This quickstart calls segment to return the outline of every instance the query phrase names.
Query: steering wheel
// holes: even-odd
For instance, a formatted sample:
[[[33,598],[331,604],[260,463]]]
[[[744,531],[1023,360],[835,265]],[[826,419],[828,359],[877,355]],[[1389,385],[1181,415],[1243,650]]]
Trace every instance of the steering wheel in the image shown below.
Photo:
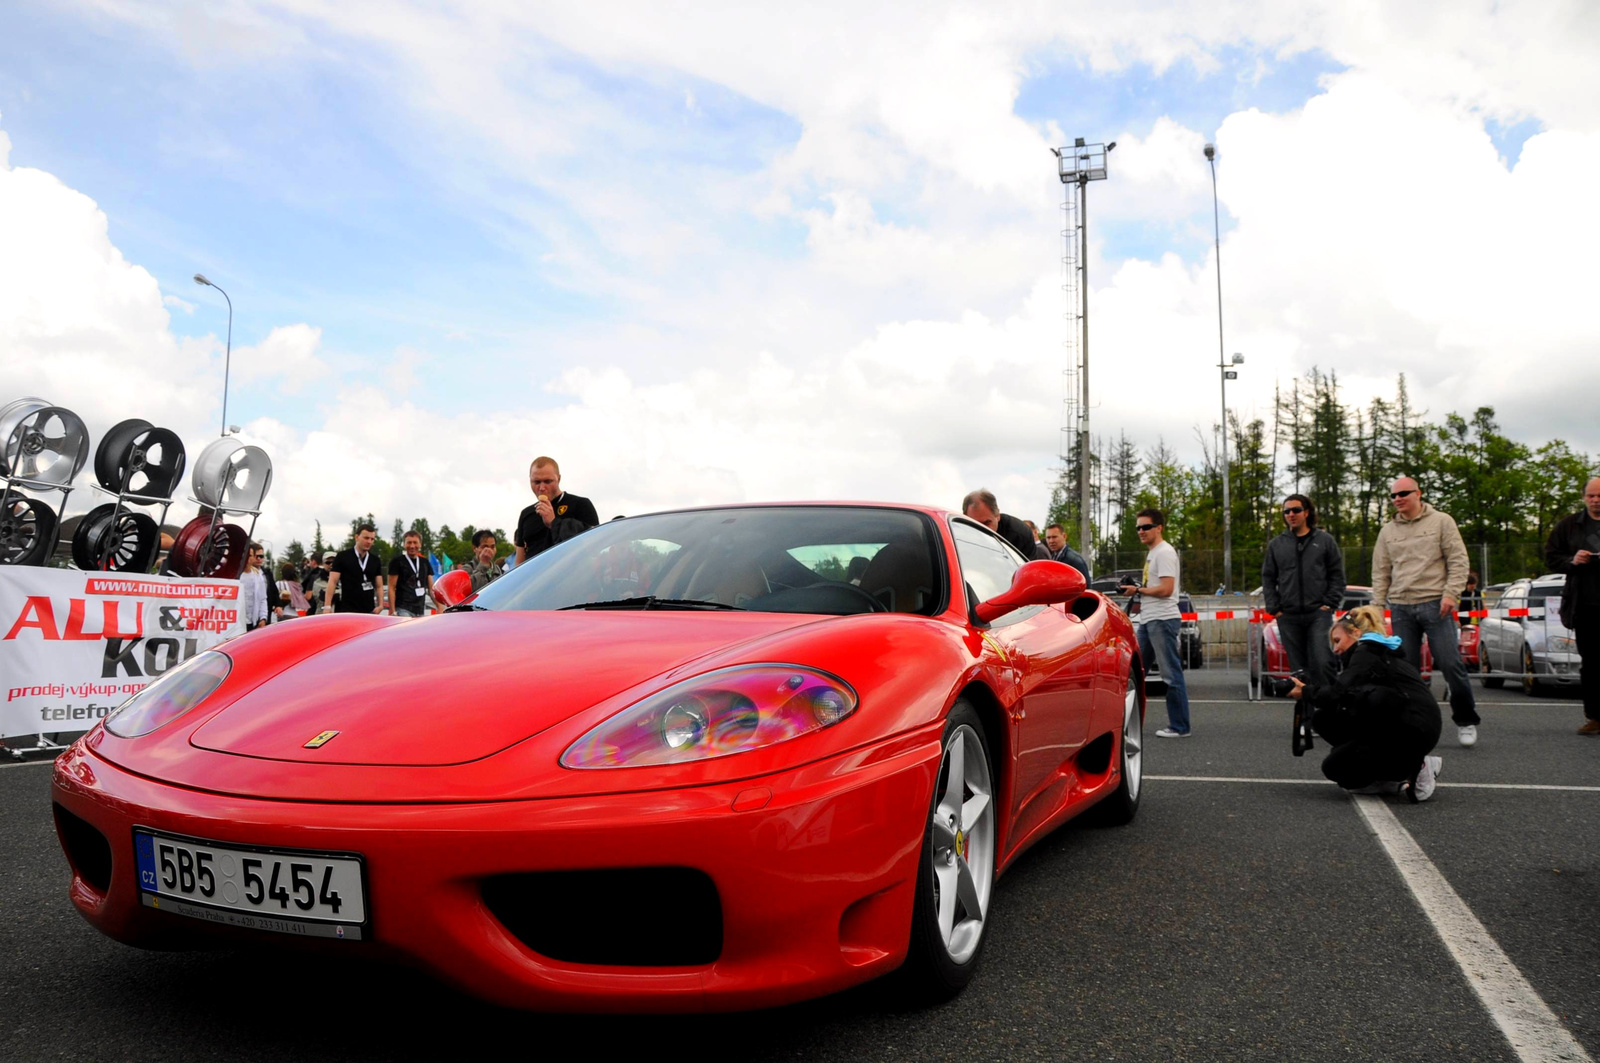
[[[888,608],[880,599],[856,585],[848,582],[824,581],[809,585],[814,587],[826,584],[841,590],[848,591],[870,603],[872,612],[887,612]]]

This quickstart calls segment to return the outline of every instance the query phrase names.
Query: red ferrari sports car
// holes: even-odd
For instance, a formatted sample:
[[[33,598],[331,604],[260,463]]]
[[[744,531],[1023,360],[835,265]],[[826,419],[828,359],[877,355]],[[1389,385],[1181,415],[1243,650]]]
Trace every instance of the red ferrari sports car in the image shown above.
[[[532,1009],[696,1010],[759,1007],[825,994],[903,967],[906,981],[932,997],[960,991],[980,957],[995,879],[1026,847],[1081,811],[1127,822],[1139,806],[1144,705],[1135,640],[1127,617],[1062,563],[1024,560],[987,528],[939,510],[870,504],[795,504],[694,509],[613,521],[540,555],[442,614],[414,620],[339,613],[267,628],[195,657],[132,698],[58,759],[52,784],[58,833],[72,868],[71,900],[93,925],[121,942],[162,947],[292,944],[332,953],[363,952],[418,965],[487,1000]]]

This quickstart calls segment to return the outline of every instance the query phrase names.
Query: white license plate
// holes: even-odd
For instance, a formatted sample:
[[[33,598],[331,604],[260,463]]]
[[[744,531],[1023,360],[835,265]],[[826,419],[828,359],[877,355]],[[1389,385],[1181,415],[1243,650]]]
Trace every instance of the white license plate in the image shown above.
[[[361,939],[366,918],[365,885],[362,861],[357,856],[288,850],[246,848],[138,830],[134,834],[139,889],[147,906],[213,922],[311,936]]]

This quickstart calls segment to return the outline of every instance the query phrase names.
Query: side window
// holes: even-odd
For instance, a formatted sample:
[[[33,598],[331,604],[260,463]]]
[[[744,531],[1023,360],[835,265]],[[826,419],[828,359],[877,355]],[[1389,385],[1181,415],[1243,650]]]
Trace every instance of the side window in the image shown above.
[[[1009,589],[1014,575],[1021,563],[1013,549],[989,530],[958,519],[951,526],[961,570],[961,575],[979,601],[991,598]],[[1006,615],[994,622],[994,627],[1003,627],[1035,615],[1042,607],[1027,607]]]

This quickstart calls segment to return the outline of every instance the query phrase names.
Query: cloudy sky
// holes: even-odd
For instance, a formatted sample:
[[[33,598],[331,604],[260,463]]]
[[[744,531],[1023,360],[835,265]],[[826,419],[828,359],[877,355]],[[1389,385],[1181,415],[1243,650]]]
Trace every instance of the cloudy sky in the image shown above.
[[[1043,514],[1061,421],[1060,186],[1049,146],[1115,139],[1110,179],[1089,188],[1095,430],[1170,442],[1191,458],[1216,420],[1216,279],[1205,141],[1217,142],[1227,347],[1248,357],[1232,399],[1245,417],[1270,410],[1272,387],[1314,367],[1338,369],[1352,399],[1390,390],[1400,370],[1433,416],[1492,403],[1513,434],[1598,451],[1600,240],[1600,4],[1559,2],[1275,3],[1228,0],[1160,3],[537,4],[533,3],[21,1],[0,11],[0,403],[33,393],[80,412],[95,433],[130,415],[179,429],[194,454],[219,429],[225,303],[188,279],[200,270],[228,290],[235,307],[230,419],[267,448],[277,467],[261,535],[279,545],[356,514],[510,526],[527,498],[525,463],[537,452],[560,457],[567,487],[594,498],[602,516],[696,502],[832,496],[954,503],[980,483],[1022,516]]]

